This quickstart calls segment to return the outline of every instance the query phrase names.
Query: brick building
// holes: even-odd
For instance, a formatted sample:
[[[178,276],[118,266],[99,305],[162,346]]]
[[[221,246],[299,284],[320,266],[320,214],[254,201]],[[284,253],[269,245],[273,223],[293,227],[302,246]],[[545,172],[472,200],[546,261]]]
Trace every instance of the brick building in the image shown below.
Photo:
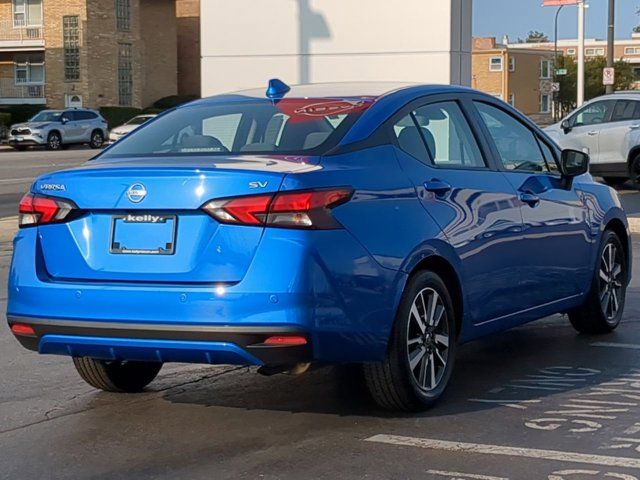
[[[42,104],[54,108],[79,105],[95,108],[103,106],[147,107],[159,98],[177,93],[177,25],[175,0],[0,0],[0,105],[19,104]]]
[[[178,95],[191,95],[200,96],[201,92],[200,23],[200,0],[176,0],[177,31],[178,71]]]
[[[616,39],[614,45],[614,59],[626,61],[632,65],[636,81],[633,88],[640,89],[640,34],[634,33],[631,38],[625,39]],[[585,39],[585,58],[602,57],[606,57],[608,49],[606,40],[592,39]],[[558,53],[566,56],[577,58],[577,51],[578,43],[577,39],[564,39],[558,41]],[[513,44],[509,46],[514,50],[525,49],[531,49],[554,50],[555,46],[553,42],[547,42],[543,43],[531,43]]]
[[[506,101],[527,115],[538,121],[543,122],[550,120],[552,104],[552,97],[551,86],[553,74],[553,62],[554,54],[553,50],[541,48],[513,48],[508,43],[498,44],[495,38],[473,38],[472,63],[472,87],[491,94]]]

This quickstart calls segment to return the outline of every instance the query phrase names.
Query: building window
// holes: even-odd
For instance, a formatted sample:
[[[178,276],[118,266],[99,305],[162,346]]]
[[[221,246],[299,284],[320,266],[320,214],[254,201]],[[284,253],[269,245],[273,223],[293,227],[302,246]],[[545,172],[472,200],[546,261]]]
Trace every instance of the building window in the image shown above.
[[[509,72],[515,72],[516,68],[516,60],[514,56],[510,56],[509,59]]]
[[[604,56],[605,54],[605,49],[603,48],[586,48],[585,51],[585,55],[593,57],[594,56]]]
[[[132,94],[133,86],[132,63],[132,45],[127,43],[120,43],[118,46],[118,102],[120,106],[132,106],[133,101]]]
[[[513,107],[515,107],[515,95],[514,93],[510,93],[508,99],[508,103]]]
[[[16,56],[14,63],[15,81],[16,84],[44,84],[44,58],[43,54],[33,54],[31,55],[24,55]]]
[[[65,81],[78,81],[80,78],[80,37],[79,16],[63,16],[63,38],[64,60],[64,65]]]
[[[131,22],[131,0],[116,0],[116,25],[118,31],[129,31]]]
[[[551,78],[552,70],[552,62],[549,60],[542,60],[541,63],[540,74],[540,78],[543,79],[547,79]]]
[[[633,70],[634,82],[640,82],[640,67],[634,67]]]
[[[625,55],[636,55],[640,54],[640,47],[625,47],[624,52]]]
[[[13,0],[13,21],[14,27],[19,27],[42,26],[42,0]]]
[[[501,72],[503,69],[503,61],[502,57],[491,57],[490,59],[490,63],[489,70],[493,72]]]
[[[576,55],[576,49],[574,48],[570,48],[568,49],[567,50],[567,55],[573,56]]]
[[[540,98],[540,113],[550,113],[551,109],[551,99],[550,95],[546,94],[542,94]]]

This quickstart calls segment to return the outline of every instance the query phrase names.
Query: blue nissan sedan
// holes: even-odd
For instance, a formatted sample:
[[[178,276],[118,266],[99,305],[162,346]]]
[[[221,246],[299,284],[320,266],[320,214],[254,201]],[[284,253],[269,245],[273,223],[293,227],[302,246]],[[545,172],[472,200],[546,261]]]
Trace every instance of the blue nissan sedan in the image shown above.
[[[457,345],[555,313],[565,313],[579,333],[610,333],[621,321],[631,269],[631,244],[627,221],[616,193],[588,175],[588,154],[570,150],[560,151],[544,132],[508,105],[488,95],[462,87],[366,83],[290,86],[273,79],[266,90],[246,91],[195,101],[160,115],[80,167],[40,176],[21,201],[9,283],[7,318],[11,330],[22,346],[40,353],[70,355],[81,377],[97,389],[121,392],[140,391],[154,379],[165,362],[256,365],[261,373],[302,372],[311,364],[360,363],[373,398],[384,408],[412,411],[428,408],[442,395],[452,375]]]

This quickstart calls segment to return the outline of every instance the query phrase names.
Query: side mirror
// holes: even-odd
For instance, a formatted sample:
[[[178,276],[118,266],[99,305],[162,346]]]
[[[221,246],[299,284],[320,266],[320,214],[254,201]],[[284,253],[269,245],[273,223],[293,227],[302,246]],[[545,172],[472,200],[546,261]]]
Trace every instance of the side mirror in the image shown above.
[[[584,174],[588,172],[590,159],[589,155],[581,151],[575,150],[567,149],[562,151],[560,165],[561,172],[564,177],[571,178]]]
[[[568,120],[563,120],[561,123],[561,127],[565,134],[568,134],[572,129],[572,128]]]
[[[61,120],[60,120],[63,125],[68,123],[69,121],[69,119],[68,118],[63,116],[62,118],[61,116]]]

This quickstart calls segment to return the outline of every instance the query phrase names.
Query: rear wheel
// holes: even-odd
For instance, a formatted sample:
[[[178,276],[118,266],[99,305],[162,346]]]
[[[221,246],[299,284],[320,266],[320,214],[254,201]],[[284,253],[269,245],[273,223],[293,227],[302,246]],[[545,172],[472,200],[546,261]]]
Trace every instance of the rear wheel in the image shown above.
[[[87,357],[74,357],[73,359],[76,369],[82,378],[90,385],[98,389],[110,392],[138,392],[143,390],[147,385],[153,381],[162,367],[162,363],[134,361],[107,361],[95,359]]]
[[[603,238],[599,252],[599,261],[586,302],[583,306],[569,313],[570,322],[578,332],[591,334],[608,333],[614,330],[619,324],[622,317],[625,302],[627,283],[627,264],[623,247],[617,235],[612,231],[607,230],[603,233]]]
[[[62,146],[62,140],[60,134],[57,132],[52,132],[48,135],[47,140],[46,148],[49,150],[60,150]]]
[[[629,165],[629,174],[632,182],[635,188],[640,188],[640,155],[635,156]]]
[[[102,132],[98,130],[94,130],[91,135],[91,139],[89,145],[92,149],[97,149],[102,147],[104,143],[104,136]]]
[[[450,379],[454,363],[456,346],[455,317],[450,294],[442,279],[433,272],[423,271],[415,275],[409,282],[403,296],[393,328],[386,357],[383,362],[364,364],[364,370],[367,386],[375,401],[384,408],[392,410],[419,411],[431,407],[442,395]]]

